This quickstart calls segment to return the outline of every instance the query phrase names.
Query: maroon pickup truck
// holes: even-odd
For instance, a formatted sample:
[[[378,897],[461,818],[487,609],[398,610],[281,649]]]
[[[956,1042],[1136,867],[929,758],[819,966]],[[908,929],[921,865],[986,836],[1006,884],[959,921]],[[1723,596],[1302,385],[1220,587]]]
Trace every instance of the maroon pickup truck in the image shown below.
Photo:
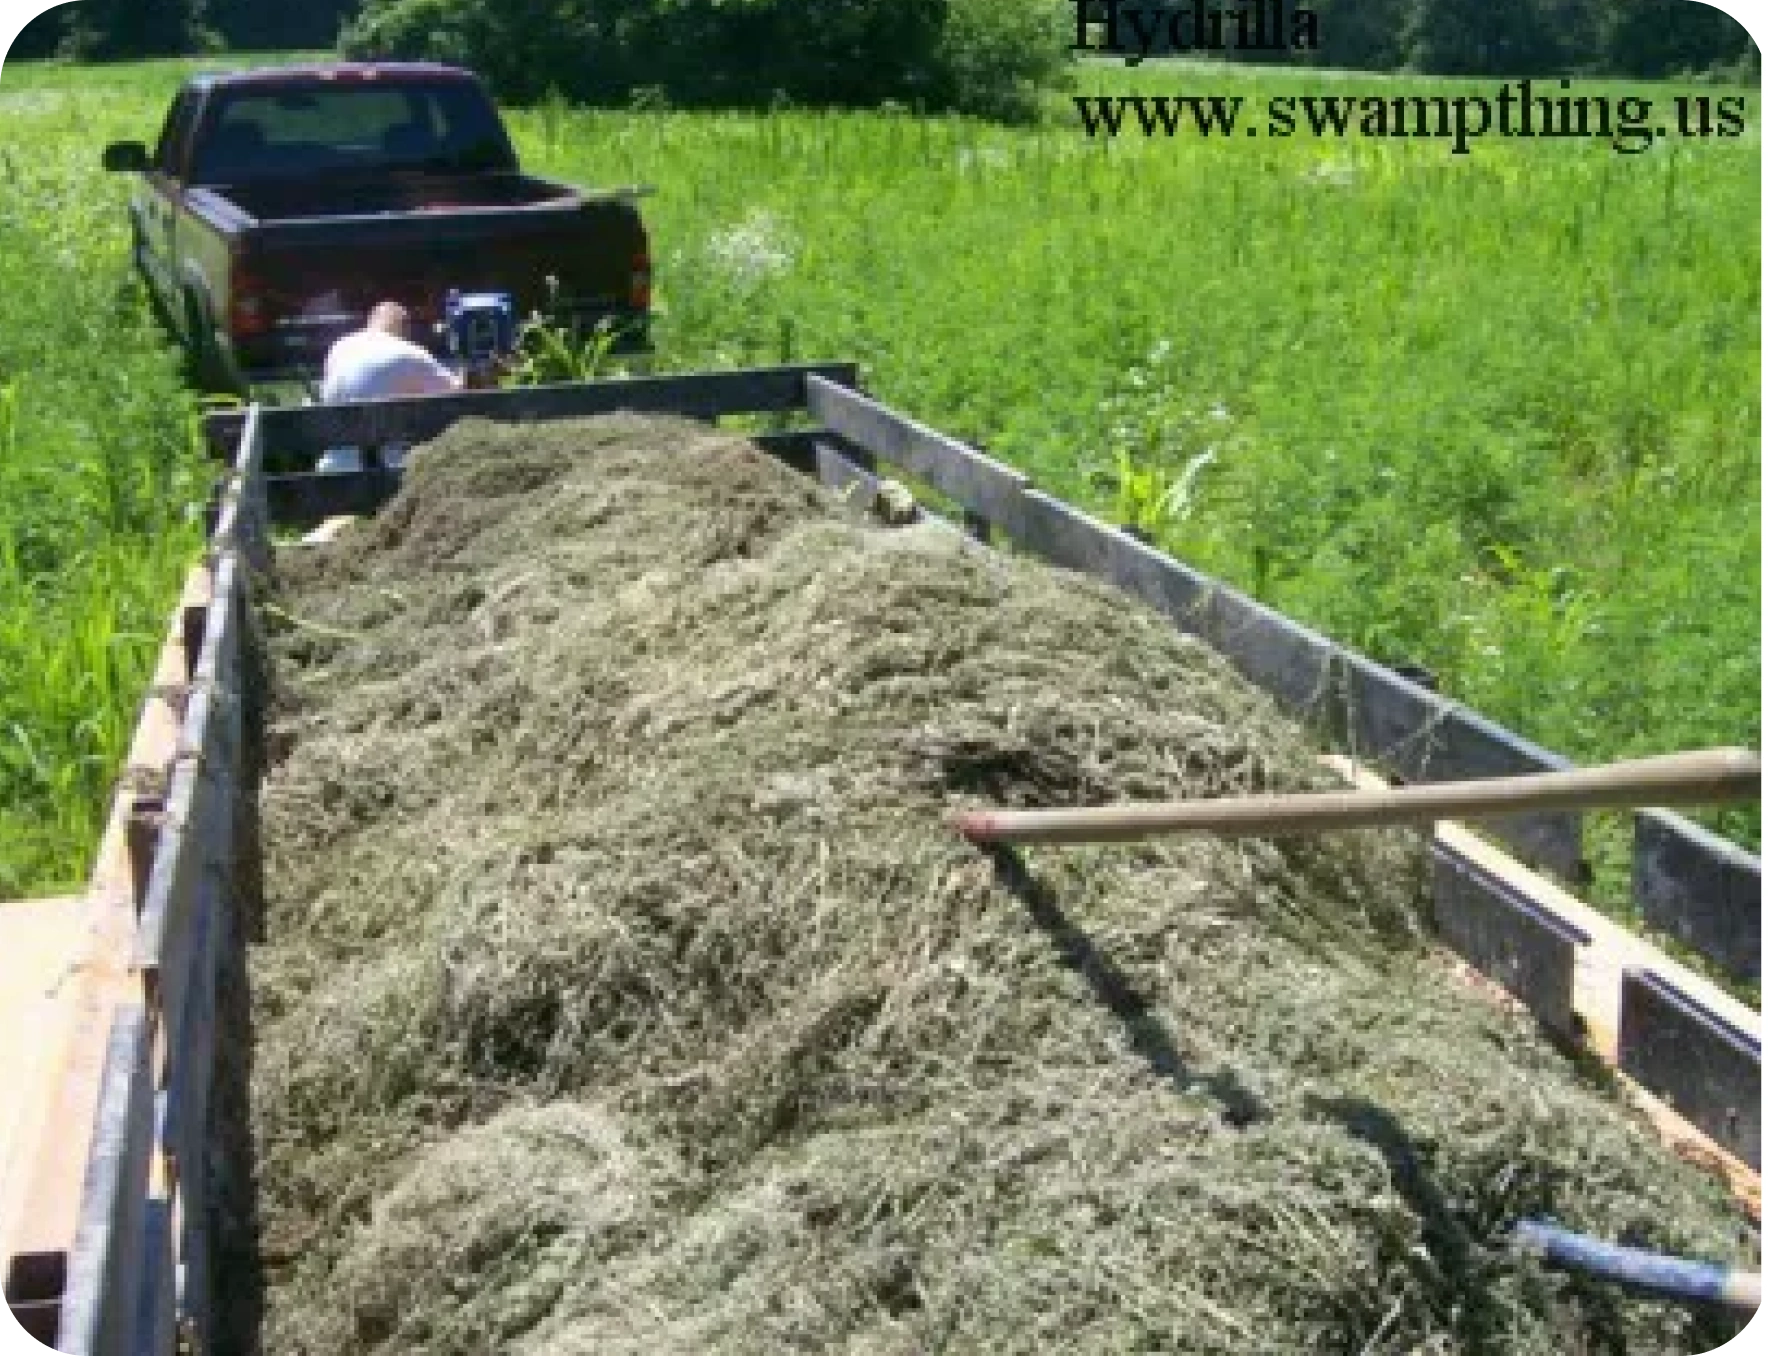
[[[153,152],[140,142],[113,143],[104,153],[106,169],[142,173],[130,205],[135,266],[187,350],[204,386],[241,392],[254,383],[312,379],[335,337],[360,325],[375,301],[402,301],[429,336],[451,289],[510,293],[521,317],[538,310],[578,330],[607,320],[618,328],[617,352],[647,348],[651,269],[647,236],[630,190],[593,193],[523,174],[497,110],[476,77],[464,70],[425,64],[340,64],[197,76],[177,93]]]

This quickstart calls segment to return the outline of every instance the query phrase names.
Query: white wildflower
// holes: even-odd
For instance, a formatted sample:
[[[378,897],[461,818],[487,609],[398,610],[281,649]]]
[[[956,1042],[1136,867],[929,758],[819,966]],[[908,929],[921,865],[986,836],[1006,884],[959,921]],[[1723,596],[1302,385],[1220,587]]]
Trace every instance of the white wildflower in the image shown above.
[[[1302,172],[1301,177],[1304,181],[1342,187],[1351,185],[1357,176],[1357,170],[1353,164],[1343,161],[1323,161]]]
[[[962,173],[1000,169],[1006,167],[1010,160],[1008,153],[1003,149],[992,147],[959,147],[957,153],[956,161],[958,170]]]
[[[797,245],[790,232],[776,216],[764,209],[756,208],[736,225],[714,233],[707,239],[704,250],[707,262],[740,290],[750,290],[769,278],[787,271],[794,261]]]

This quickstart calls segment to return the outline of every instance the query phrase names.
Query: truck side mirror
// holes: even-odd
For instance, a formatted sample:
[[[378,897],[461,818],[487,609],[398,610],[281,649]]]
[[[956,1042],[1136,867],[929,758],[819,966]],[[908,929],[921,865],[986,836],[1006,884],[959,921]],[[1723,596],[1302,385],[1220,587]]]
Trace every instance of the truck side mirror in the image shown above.
[[[116,142],[107,146],[103,153],[103,169],[112,172],[142,172],[148,169],[147,149],[142,142]]]

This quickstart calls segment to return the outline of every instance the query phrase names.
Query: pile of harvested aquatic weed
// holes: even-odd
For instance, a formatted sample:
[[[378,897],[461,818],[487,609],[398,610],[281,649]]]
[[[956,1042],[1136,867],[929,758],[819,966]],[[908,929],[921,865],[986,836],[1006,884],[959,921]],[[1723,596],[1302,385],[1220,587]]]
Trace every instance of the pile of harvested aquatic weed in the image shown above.
[[[1501,1238],[1518,1215],[1546,1214],[1612,1239],[1737,1260],[1753,1248],[1715,1186],[1669,1155],[1519,1019],[1455,988],[1419,943],[1419,854],[1409,838],[1367,833],[1283,844],[1211,839],[991,859],[953,837],[942,815],[958,803],[1064,804],[1319,784],[1305,742],[1211,653],[1100,586],[979,550],[940,528],[872,526],[739,439],[684,422],[621,417],[534,427],[464,423],[421,452],[397,502],[331,546],[284,552],[274,720],[286,751],[264,787],[268,939],[255,953],[255,1109],[270,1352],[1236,1351],[1693,1350],[1722,1336],[1685,1314],[1512,1260]]]

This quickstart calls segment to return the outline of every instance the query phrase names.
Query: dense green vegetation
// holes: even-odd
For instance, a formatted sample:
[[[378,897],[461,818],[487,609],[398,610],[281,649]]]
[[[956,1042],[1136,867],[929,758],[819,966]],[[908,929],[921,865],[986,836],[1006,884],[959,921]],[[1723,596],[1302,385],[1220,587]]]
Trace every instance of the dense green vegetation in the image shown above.
[[[305,0],[296,6],[275,0],[80,0],[43,11],[24,29],[9,55],[15,58],[35,59],[61,54],[90,59],[118,59],[199,52],[226,48],[251,51],[325,47],[334,43],[342,23],[360,9],[360,0]]]
[[[10,65],[0,86],[0,281],[7,323],[0,327],[0,895],[73,886],[87,873],[102,809],[124,754],[177,585],[200,540],[189,510],[201,495],[190,443],[193,402],[125,270],[126,234],[118,193],[94,172],[103,136],[135,130],[167,88],[162,76],[141,99],[115,105],[94,91],[71,92],[68,80],[20,80]]]
[[[1064,65],[1064,31],[1072,35],[1072,8],[1061,0],[849,0],[837,5],[807,5],[795,0],[672,0],[601,0],[590,6],[548,0],[370,0],[341,38],[345,54],[363,58],[414,57],[470,63],[507,97],[527,101],[553,90],[578,101],[738,107],[794,104],[872,106],[894,99],[924,110],[956,109],[991,116],[1030,117]]]
[[[1759,745],[1759,136],[1753,90],[1747,136],[1618,155],[1600,143],[1491,141],[1456,157],[1441,142],[1088,140],[1060,102],[1033,128],[897,114],[597,113],[550,100],[511,119],[530,167],[588,184],[650,182],[664,362],[677,368],[793,357],[855,357],[883,397],[1030,469],[1045,486],[1154,532],[1165,546],[1381,659],[1431,667],[1448,691],[1530,737],[1580,759],[1725,742]],[[74,879],[181,564],[190,552],[189,402],[124,276],[123,187],[94,169],[105,136],[150,134],[184,64],[82,69],[7,66],[1,127],[14,185],[2,230],[12,323],[0,335],[0,384],[8,388],[0,502],[0,789],[9,889]],[[1085,75],[1087,89],[1265,95],[1311,88],[1454,89],[1436,82],[1169,65]],[[1726,826],[1754,842],[1753,813]]]

